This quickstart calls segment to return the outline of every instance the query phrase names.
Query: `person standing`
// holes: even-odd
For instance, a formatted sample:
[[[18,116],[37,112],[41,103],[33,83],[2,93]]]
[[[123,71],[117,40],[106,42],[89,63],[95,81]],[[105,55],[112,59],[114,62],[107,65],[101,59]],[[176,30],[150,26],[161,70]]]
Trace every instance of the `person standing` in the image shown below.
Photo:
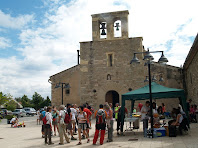
[[[116,122],[118,119],[118,109],[120,108],[119,103],[116,103],[116,105],[114,109],[115,115]]]
[[[71,116],[72,114],[71,121],[73,133],[74,136],[75,134],[75,130],[76,118],[77,110],[75,109],[73,104],[72,104],[70,109],[71,111]]]
[[[47,109],[47,107],[45,106],[43,111],[41,112],[40,116],[40,120],[44,120],[43,119],[45,116]],[[43,121],[42,123],[42,127],[41,132],[42,134],[42,138],[45,138],[44,127]]]
[[[40,113],[41,115],[40,110],[39,108],[36,113],[37,113],[37,126],[39,124],[40,126]]]
[[[121,120],[121,105],[117,111],[118,115],[117,124],[117,135],[120,135],[119,130],[120,130]],[[128,114],[128,111],[126,107],[125,108],[124,113],[125,111],[124,116],[125,119],[125,114]],[[123,126],[124,126],[124,125],[123,124]]]
[[[107,142],[112,142],[113,140],[113,111],[109,105],[107,104],[105,108],[105,109],[107,113],[107,121],[110,121],[108,123],[110,124],[107,124],[108,132],[108,138]]]
[[[85,135],[87,139],[87,143],[89,143],[90,139],[89,141],[89,137],[88,134],[86,130],[87,124],[86,126],[87,122],[86,123],[87,119],[87,115],[86,112],[83,111],[84,107],[82,105],[81,107],[80,105],[79,110],[80,111],[77,117],[78,123],[78,128],[79,142],[77,145],[81,145],[82,144],[81,139],[81,130],[83,130],[83,135]]]
[[[68,142],[66,143],[70,143],[69,140],[69,139],[66,133],[66,125],[64,121],[65,117],[64,105],[61,105],[59,109],[59,116],[58,120],[59,130],[60,141],[59,145],[63,145],[64,143],[63,138],[63,134],[65,138],[65,140]]]
[[[92,114],[92,112],[87,108],[87,104],[89,103],[83,105],[83,109],[84,107],[83,111],[86,112],[87,116],[86,125],[86,129],[89,136],[89,123],[90,125],[89,120],[90,118]],[[84,136],[84,135],[83,134],[83,136]]]
[[[147,117],[148,114],[150,103],[149,101],[146,101],[145,105],[142,107],[141,112],[141,119],[143,122],[143,130],[145,132],[143,132],[145,136],[146,128],[148,128],[148,115]]]
[[[47,107],[47,111],[45,117],[46,115],[46,124],[44,125],[45,139],[45,144],[51,145],[55,143],[52,143],[51,137],[51,133],[52,119],[52,113],[51,115],[52,108],[51,107]],[[47,142],[47,137],[49,140],[49,142]]]
[[[165,113],[166,112],[166,108],[164,103],[162,103],[162,112]]]
[[[77,140],[77,139],[73,137],[73,133],[72,124],[71,118],[72,118],[71,110],[70,107],[71,109],[71,104],[67,104],[67,109],[66,114],[70,115],[69,116],[69,120],[68,118],[69,122],[70,123],[66,123],[66,129],[70,130],[71,138],[71,140]]]
[[[102,145],[104,140],[105,131],[106,127],[106,122],[107,114],[105,110],[103,110],[103,106],[101,103],[99,106],[99,110],[95,112],[96,124],[96,128],[94,137],[93,141],[93,145],[96,145],[97,139],[98,139],[99,131],[101,131],[100,136],[100,145]]]
[[[56,136],[56,128],[59,133],[58,124],[58,117],[59,113],[55,106],[53,106],[52,116],[53,118],[52,124],[54,127],[54,136]]]

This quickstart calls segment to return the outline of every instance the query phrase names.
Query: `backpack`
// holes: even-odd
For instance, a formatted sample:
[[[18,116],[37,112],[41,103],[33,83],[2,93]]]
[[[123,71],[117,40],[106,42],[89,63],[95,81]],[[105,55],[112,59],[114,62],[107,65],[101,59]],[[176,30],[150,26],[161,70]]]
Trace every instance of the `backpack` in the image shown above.
[[[105,124],[106,122],[106,120],[105,111],[101,109],[100,108],[97,112],[96,117],[96,124]]]
[[[67,111],[66,113],[65,111],[65,117],[64,121],[66,124],[70,123],[71,119],[70,120],[70,116]]]
[[[46,117],[46,116],[41,120],[43,120],[43,124],[46,125],[47,122]]]

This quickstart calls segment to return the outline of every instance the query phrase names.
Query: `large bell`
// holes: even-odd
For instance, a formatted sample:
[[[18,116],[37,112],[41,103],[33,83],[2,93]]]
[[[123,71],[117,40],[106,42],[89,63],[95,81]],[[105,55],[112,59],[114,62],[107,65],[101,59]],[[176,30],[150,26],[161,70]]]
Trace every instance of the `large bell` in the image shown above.
[[[101,35],[106,35],[105,28],[106,30],[106,25],[105,27],[106,23],[101,23],[101,28],[99,29],[102,29]]]
[[[101,35],[106,35],[106,33],[104,29],[102,29],[102,31]]]

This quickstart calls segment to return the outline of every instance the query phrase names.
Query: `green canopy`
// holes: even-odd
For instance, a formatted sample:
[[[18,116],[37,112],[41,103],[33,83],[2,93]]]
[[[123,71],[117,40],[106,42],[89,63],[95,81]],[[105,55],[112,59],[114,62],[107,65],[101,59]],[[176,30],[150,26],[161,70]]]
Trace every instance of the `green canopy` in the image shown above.
[[[158,84],[154,82],[151,83],[152,97],[153,99],[168,98],[180,98],[180,97],[184,96],[184,91],[183,89],[169,88]],[[142,100],[149,99],[149,85],[147,85],[143,87],[133,91],[126,93],[122,95],[122,100]]]
[[[154,82],[152,82],[151,85],[152,99],[172,98],[179,98],[180,101],[183,108],[187,115],[188,115],[186,101],[185,94],[183,89],[169,88],[158,84]],[[143,100],[150,99],[149,90],[149,85],[147,85],[143,87],[133,91],[126,93],[122,95],[122,122],[124,122],[124,113],[125,101],[127,100],[131,100],[131,105],[133,110],[133,108],[135,100]],[[123,133],[123,124],[121,124],[121,130]]]

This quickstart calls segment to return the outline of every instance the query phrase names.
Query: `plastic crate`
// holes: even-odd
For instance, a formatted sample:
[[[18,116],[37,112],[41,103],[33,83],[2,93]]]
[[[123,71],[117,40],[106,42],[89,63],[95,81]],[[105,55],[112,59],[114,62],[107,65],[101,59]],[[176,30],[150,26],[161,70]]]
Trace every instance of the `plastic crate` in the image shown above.
[[[161,137],[166,136],[166,130],[163,126],[162,128],[154,128],[154,137]]]

